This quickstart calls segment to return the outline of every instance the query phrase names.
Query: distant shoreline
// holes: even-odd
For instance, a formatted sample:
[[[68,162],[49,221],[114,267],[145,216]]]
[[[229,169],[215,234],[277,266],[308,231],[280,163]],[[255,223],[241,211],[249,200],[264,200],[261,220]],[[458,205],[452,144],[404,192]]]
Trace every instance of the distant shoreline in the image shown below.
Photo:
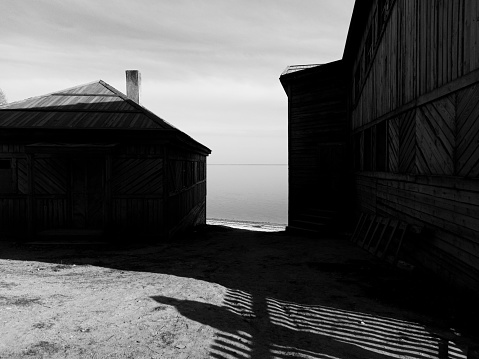
[[[231,166],[229,165],[241,166],[245,165],[246,166],[286,166],[289,164],[215,164],[207,163],[207,165],[215,165],[222,166],[226,165]]]
[[[284,231],[286,227],[286,224],[281,224],[265,222],[261,222],[245,221],[238,220],[222,219],[210,218],[206,220],[206,225],[217,225],[226,226],[232,228],[249,230],[256,231],[273,232],[277,232]]]

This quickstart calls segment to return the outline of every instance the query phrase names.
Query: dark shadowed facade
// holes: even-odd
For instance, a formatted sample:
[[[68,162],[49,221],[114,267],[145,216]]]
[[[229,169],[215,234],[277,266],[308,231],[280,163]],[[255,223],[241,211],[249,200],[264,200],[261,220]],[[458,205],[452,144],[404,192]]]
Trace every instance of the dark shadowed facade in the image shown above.
[[[45,234],[68,233],[116,236],[131,234],[156,238],[166,238],[206,221],[206,158],[210,150],[132,100],[139,91],[139,81],[133,81],[132,93],[128,97],[101,80],[70,89],[13,103],[0,107],[0,232],[23,237]]]
[[[343,140],[349,143],[350,153],[347,170],[350,175],[354,196],[350,196],[348,205],[355,209],[355,218],[364,213],[386,218],[398,219],[420,230],[421,234],[413,237],[404,244],[416,261],[453,283],[479,291],[479,58],[478,53],[479,21],[479,4],[474,0],[442,1],[378,0],[376,1],[356,1],[342,61],[346,84],[344,101],[347,105],[348,134]],[[305,172],[308,165],[293,158],[311,158],[311,148],[302,147],[302,155],[292,153],[302,142],[292,135],[291,126],[296,126],[294,116],[302,107],[305,111],[300,120],[306,125],[304,131],[315,127],[307,117],[316,116],[315,125],[323,121],[313,108],[292,102],[289,94],[290,155],[290,201],[296,201],[294,172],[301,168]],[[317,108],[323,100],[313,93],[321,87],[320,79],[311,91],[302,97],[315,96]],[[301,69],[306,78],[300,81],[306,85],[309,69]],[[331,92],[336,93],[337,84],[331,81]],[[320,161],[316,167],[316,173],[323,171]]]
[[[347,153],[347,125],[344,71],[342,60],[327,64],[290,66],[281,75],[280,80],[288,96],[289,191],[288,230],[319,231],[344,217],[347,210],[346,202],[350,193],[346,192],[348,178]]]

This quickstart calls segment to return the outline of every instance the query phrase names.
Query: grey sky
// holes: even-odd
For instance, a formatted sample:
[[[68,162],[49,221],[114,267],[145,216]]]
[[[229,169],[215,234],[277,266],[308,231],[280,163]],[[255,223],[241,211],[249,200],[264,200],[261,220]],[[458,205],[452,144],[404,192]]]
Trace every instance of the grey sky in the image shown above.
[[[139,0],[80,0],[2,0],[0,7],[2,18],[0,22],[0,85],[11,102],[101,79],[124,93],[125,89],[124,70],[137,68],[142,74],[141,104],[213,150],[209,163],[287,163],[287,98],[277,78],[287,65],[329,62],[341,58],[353,6],[354,0]]]

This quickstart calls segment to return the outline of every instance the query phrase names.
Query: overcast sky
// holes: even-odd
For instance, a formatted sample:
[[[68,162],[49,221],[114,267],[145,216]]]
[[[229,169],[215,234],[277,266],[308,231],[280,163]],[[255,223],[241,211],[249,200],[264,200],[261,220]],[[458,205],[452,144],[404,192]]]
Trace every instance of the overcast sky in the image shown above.
[[[0,4],[0,85],[10,102],[59,90],[101,79],[125,93],[125,69],[139,69],[142,75],[141,104],[213,150],[208,163],[287,163],[287,98],[278,79],[287,65],[331,62],[341,58],[355,0],[79,0],[2,0]]]

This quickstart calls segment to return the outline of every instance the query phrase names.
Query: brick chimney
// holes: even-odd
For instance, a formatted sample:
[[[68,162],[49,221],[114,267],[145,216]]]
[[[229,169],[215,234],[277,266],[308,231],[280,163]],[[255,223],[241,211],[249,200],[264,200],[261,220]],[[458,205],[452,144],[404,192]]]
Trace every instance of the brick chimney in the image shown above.
[[[140,91],[141,83],[141,75],[139,71],[137,70],[126,70],[126,93],[128,98],[134,101],[139,104]]]

